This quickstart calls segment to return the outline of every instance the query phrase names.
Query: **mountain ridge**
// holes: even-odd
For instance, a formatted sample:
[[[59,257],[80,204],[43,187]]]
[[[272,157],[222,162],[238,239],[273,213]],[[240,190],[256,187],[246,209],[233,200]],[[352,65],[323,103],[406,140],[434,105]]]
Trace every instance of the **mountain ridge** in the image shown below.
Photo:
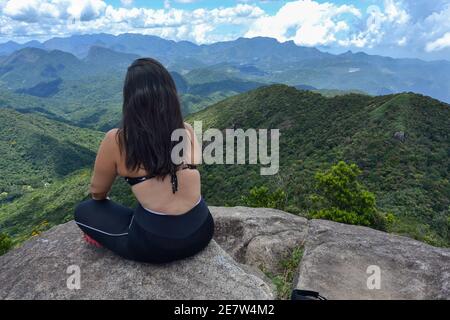
[[[91,41],[85,41],[90,45],[97,45],[101,46],[101,39],[114,39],[125,38],[128,36],[147,37],[150,39],[161,39],[171,43],[184,44],[193,47],[207,47],[213,45],[219,45],[246,40],[257,39],[266,39],[270,41],[274,41],[280,44],[288,46],[295,46],[300,48],[309,49],[320,52],[327,55],[343,56],[348,55],[363,55],[372,57],[387,58],[398,60],[415,60],[423,62],[445,62],[450,63],[450,60],[443,59],[431,60],[425,60],[418,58],[411,58],[405,57],[395,58],[388,56],[373,54],[369,54],[363,51],[357,51],[349,50],[345,52],[337,54],[329,53],[321,50],[315,47],[299,46],[295,44],[292,40],[281,42],[274,38],[259,36],[250,38],[246,37],[239,37],[233,40],[221,41],[209,44],[201,44],[199,45],[187,40],[174,40],[166,39],[153,35],[145,35],[137,33],[124,33],[116,35],[105,33],[91,33],[93,34],[74,35],[67,37],[55,37],[41,42],[37,40],[28,41],[24,43],[20,43],[10,40],[0,44],[0,55],[5,55],[26,47],[46,48],[45,44],[52,43],[52,46],[47,45],[47,48],[56,47],[58,41],[70,42],[75,39],[87,40],[91,39]],[[10,49],[7,47],[13,47]]]
[[[202,168],[205,195],[213,205],[241,205],[241,195],[247,193],[254,185],[269,185],[272,189],[281,187],[286,193],[293,212],[306,212],[311,205],[310,197],[314,191],[314,173],[324,169],[341,160],[355,163],[363,170],[362,181],[377,195],[378,203],[382,210],[394,213],[398,219],[393,231],[402,234],[408,234],[422,240],[428,237],[442,243],[450,243],[450,234],[446,231],[448,211],[450,204],[450,164],[447,152],[450,148],[450,106],[437,100],[411,93],[374,97],[357,94],[350,94],[328,98],[317,93],[302,91],[283,85],[272,85],[229,98],[188,117],[187,122],[203,121],[203,129],[216,128],[222,130],[226,128],[280,128],[280,172],[278,177],[260,177],[258,166],[206,166]],[[221,181],[219,192],[217,181]]]
[[[450,246],[450,238],[447,230],[450,212],[445,211],[450,204],[449,158],[445,151],[450,149],[449,122],[449,105],[420,95],[409,93],[378,97],[352,93],[328,98],[318,93],[300,90],[286,85],[271,85],[228,98],[188,117],[187,121],[203,120],[203,130],[210,128],[277,128],[281,129],[280,148],[280,173],[273,177],[260,177],[259,166],[245,165],[215,165],[201,166],[204,196],[210,205],[234,206],[243,204],[242,198],[252,187],[266,185],[271,189],[282,188],[287,194],[286,211],[306,216],[311,208],[310,196],[314,193],[314,173],[325,169],[340,160],[356,163],[363,171],[361,182],[377,195],[378,205],[383,211],[393,213],[396,219],[389,231],[405,235],[438,246]],[[67,221],[67,214],[82,199],[88,196],[87,190],[93,158],[99,141],[104,133],[93,131],[90,140],[91,159],[68,176],[54,177],[54,182],[48,186],[26,191],[14,200],[0,205],[0,226],[21,242],[44,222],[51,226]],[[114,185],[111,195],[112,199],[129,206],[134,206],[136,201],[127,185],[120,178]],[[60,124],[46,118],[39,117],[42,129]],[[15,166],[19,157],[15,156],[8,163]],[[404,130],[402,135],[397,136],[398,130]],[[15,172],[14,167],[6,172]],[[82,128],[78,134],[85,134]],[[2,137],[9,137],[4,131]],[[41,213],[32,215],[35,210]]]

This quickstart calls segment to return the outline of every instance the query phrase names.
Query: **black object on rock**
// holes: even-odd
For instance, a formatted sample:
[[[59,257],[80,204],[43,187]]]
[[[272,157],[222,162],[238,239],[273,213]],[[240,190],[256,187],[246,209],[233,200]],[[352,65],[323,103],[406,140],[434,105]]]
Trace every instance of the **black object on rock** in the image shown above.
[[[325,297],[321,296],[318,292],[306,290],[302,290],[297,289],[293,290],[291,296],[291,300],[327,300]]]

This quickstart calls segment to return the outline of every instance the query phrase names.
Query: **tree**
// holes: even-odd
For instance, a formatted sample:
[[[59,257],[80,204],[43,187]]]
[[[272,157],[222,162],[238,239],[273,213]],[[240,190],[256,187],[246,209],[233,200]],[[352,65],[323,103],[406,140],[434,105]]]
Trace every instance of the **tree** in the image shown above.
[[[7,235],[3,233],[0,233],[0,255],[2,255],[6,253],[12,246],[13,244],[11,238]]]
[[[312,212],[312,218],[322,219],[326,219],[349,224],[368,226],[385,231],[387,223],[385,216],[376,208],[376,199],[374,194],[370,192],[359,182],[358,178],[362,173],[356,164],[348,164],[341,160],[339,163],[333,166],[329,170],[322,172],[317,172],[315,176],[316,184],[316,193],[312,199],[317,209]]]
[[[432,219],[432,224],[431,222],[432,227],[436,230],[438,235],[448,243],[450,240],[450,205],[447,209],[435,215]]]
[[[250,190],[248,195],[242,197],[242,200],[246,206],[252,207],[273,208],[284,210],[286,203],[286,195],[284,191],[279,188],[272,192],[265,186],[259,187],[254,187]]]

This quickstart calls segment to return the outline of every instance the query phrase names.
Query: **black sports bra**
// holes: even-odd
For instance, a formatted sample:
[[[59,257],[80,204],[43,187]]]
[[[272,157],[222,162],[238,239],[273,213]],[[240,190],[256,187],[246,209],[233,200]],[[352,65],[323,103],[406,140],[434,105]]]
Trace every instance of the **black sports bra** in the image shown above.
[[[132,186],[153,178],[157,177],[155,176],[157,175],[150,175],[139,177],[124,177],[125,181]],[[178,189],[178,179],[175,173],[171,175],[171,179],[172,191],[174,194]],[[182,164],[178,169],[178,170],[191,169],[197,169],[197,166],[192,164]]]

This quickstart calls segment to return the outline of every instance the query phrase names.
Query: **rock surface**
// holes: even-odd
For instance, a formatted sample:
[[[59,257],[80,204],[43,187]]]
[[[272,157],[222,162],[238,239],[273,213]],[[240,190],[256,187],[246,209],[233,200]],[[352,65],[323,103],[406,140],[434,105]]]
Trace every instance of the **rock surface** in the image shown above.
[[[306,289],[317,291],[329,299],[450,299],[450,250],[433,247],[411,239],[381,232],[368,228],[341,224],[322,220],[312,220],[309,224],[309,231],[297,281],[297,288]],[[377,266],[380,271],[380,289],[377,289],[375,279]],[[367,284],[369,278],[369,287],[375,289],[369,289]]]
[[[88,246],[81,238],[79,229],[73,221],[53,228],[39,237],[25,243],[21,248],[13,250],[0,258],[0,299],[274,299],[271,287],[254,273],[248,271],[237,263],[213,241],[205,250],[193,257],[174,263],[157,266],[148,264],[142,264],[124,260],[103,249]],[[80,271],[80,289],[68,289],[67,282],[77,285],[73,277],[76,271],[68,268],[73,265],[78,266]]]
[[[450,299],[450,249],[433,247],[411,239],[381,232],[365,227],[352,226],[321,220],[307,220],[278,210],[237,207],[233,208],[210,207],[216,223],[215,240],[200,254],[185,260],[159,266],[126,261],[105,250],[89,246],[81,239],[80,232],[73,222],[58,226],[0,257],[0,299],[272,299],[276,297],[273,286],[267,278],[255,268],[262,265],[267,271],[279,272],[279,262],[299,246],[305,246],[303,256],[292,287],[317,291],[329,299]],[[69,266],[78,266],[80,270],[80,289],[68,289],[67,283],[74,275]],[[376,273],[379,267],[381,288],[377,289]]]
[[[272,209],[237,207],[232,208],[214,207],[209,208],[215,220],[215,238],[219,245],[234,257],[238,262],[258,268],[262,267],[269,272],[276,273],[280,271],[279,262],[289,256],[295,248],[303,246],[306,237],[308,226],[308,220],[279,210]]]
[[[405,142],[407,137],[405,133],[406,132],[399,131],[401,132],[396,132],[394,133],[394,137],[397,141],[398,140],[402,142]]]

